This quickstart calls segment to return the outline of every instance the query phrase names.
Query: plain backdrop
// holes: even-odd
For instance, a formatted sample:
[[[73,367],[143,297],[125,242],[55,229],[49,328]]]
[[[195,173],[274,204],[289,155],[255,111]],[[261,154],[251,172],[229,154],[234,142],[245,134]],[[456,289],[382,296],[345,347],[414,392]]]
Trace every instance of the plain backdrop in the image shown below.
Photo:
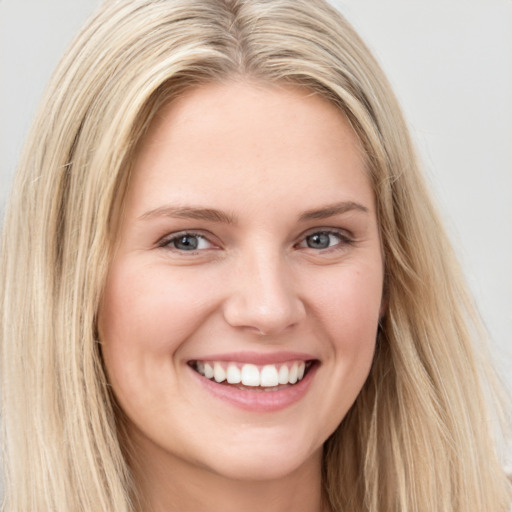
[[[512,0],[333,0],[364,38],[388,74],[404,110],[424,162],[426,171],[492,339],[492,348],[508,386],[512,390],[512,29]],[[98,4],[99,0],[0,0],[0,216],[4,209],[11,178],[32,117],[46,83],[64,50],[86,18]]]

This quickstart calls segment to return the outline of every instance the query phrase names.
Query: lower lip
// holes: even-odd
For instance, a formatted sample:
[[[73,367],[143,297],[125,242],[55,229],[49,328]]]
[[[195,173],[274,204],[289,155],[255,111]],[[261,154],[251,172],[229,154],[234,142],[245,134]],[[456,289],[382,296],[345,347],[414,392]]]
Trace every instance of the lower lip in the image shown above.
[[[272,412],[284,409],[298,402],[304,397],[308,390],[318,367],[318,363],[314,363],[310,368],[302,380],[294,385],[274,391],[252,390],[245,390],[223,384],[207,379],[191,368],[189,369],[202,386],[212,395],[236,407],[246,410],[256,412]]]

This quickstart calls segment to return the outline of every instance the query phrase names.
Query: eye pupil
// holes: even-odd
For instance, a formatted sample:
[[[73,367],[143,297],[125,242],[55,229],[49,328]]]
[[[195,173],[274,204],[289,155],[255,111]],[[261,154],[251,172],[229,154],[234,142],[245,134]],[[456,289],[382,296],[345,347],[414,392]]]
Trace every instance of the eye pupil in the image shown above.
[[[307,237],[307,244],[309,248],[320,249],[328,248],[330,245],[330,238],[329,234],[325,233],[316,233]]]
[[[193,250],[197,249],[198,245],[198,237],[189,235],[184,235],[184,236],[177,238],[173,243],[176,249],[183,250]]]

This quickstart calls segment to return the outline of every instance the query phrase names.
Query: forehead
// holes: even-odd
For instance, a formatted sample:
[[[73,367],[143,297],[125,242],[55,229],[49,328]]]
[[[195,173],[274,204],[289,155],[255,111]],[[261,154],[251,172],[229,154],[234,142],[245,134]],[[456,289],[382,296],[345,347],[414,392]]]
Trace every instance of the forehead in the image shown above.
[[[142,207],[141,203],[169,201],[210,201],[214,190],[222,206],[234,207],[238,198],[242,203],[275,201],[285,203],[292,197],[304,202],[350,200],[353,194],[364,195],[367,202],[373,202],[373,195],[366,171],[364,155],[356,135],[342,112],[327,100],[302,88],[233,82],[225,84],[208,84],[188,91],[162,109],[155,117],[137,152],[130,188],[129,199],[132,205]],[[316,205],[304,204],[304,210]]]

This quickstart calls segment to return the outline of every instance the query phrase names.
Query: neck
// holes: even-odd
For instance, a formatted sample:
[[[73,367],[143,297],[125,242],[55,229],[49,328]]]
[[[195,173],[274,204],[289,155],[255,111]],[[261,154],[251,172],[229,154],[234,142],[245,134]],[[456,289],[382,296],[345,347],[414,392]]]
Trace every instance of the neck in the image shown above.
[[[322,499],[321,470],[321,452],[314,455],[314,458],[292,472],[281,477],[268,480],[240,480],[229,478],[176,457],[163,457],[146,451],[143,457],[136,457],[133,464],[134,476],[138,484],[142,503],[141,512],[178,512],[197,510],[208,512],[260,512],[264,510],[268,512],[321,512],[327,510]]]

